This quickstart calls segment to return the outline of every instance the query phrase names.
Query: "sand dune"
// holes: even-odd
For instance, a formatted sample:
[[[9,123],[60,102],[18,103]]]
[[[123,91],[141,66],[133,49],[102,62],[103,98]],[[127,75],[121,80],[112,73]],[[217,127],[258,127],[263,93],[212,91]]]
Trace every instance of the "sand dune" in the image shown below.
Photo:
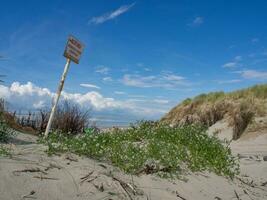
[[[46,147],[36,142],[37,137],[30,135],[20,133],[11,141],[12,157],[0,157],[0,200],[26,199],[30,198],[34,199],[53,200],[62,199],[66,200],[81,199],[160,199],[181,199],[192,200],[196,199],[200,200],[215,199],[240,199],[245,200],[256,199],[260,200],[267,199],[267,161],[263,161],[263,157],[267,155],[267,133],[262,133],[253,137],[249,137],[230,143],[234,154],[240,157],[241,175],[232,181],[209,172],[193,173],[185,175],[179,180],[171,180],[163,179],[153,175],[132,176],[124,174],[118,169],[110,165],[96,161],[91,159],[70,154],[56,155],[49,157],[44,151]]]

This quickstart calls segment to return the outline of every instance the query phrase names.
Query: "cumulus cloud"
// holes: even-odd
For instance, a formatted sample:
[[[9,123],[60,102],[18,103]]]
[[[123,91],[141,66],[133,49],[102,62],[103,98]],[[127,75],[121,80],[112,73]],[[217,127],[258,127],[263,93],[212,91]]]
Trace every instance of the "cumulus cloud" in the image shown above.
[[[89,24],[101,24],[107,21],[112,20],[116,18],[130,10],[135,4],[136,3],[131,3],[133,4],[125,5],[124,5],[115,10],[104,14],[100,16],[94,17],[89,20]]]
[[[71,101],[77,103],[83,107],[91,107],[96,110],[110,109],[121,108],[127,108],[128,106],[123,104],[122,102],[117,101],[112,98],[108,98],[104,97],[99,93],[95,91],[89,92],[84,94],[76,93],[67,93],[63,91],[62,94],[63,98]]]
[[[55,94],[48,89],[39,87],[28,81],[26,84],[21,84],[18,82],[13,82],[10,87],[0,85],[0,98],[4,98],[6,100],[11,104],[16,106],[18,108],[23,108],[25,109],[51,107],[50,106],[53,98]],[[78,104],[82,107],[87,107],[97,110],[107,109],[122,108],[127,108],[130,107],[122,102],[117,101],[112,98],[108,98],[104,97],[99,93],[95,91],[92,91],[84,94],[78,93],[68,93],[63,91],[61,97],[66,100],[70,100],[70,101]]]
[[[137,87],[144,88],[148,88],[155,87],[169,89],[174,89],[180,86],[188,86],[190,85],[186,80],[184,77],[174,74],[170,72],[162,72],[161,74],[157,75],[143,76],[136,74],[125,74],[123,77],[122,82],[124,85]]]
[[[18,109],[22,108],[26,109],[39,108],[44,107],[50,104],[53,96],[54,95],[49,89],[36,86],[33,83],[29,82],[25,83],[27,84],[21,84],[18,82],[13,82],[10,87],[0,85],[0,98],[3,98],[9,102],[10,104],[15,105]]]
[[[102,89],[100,87],[93,84],[91,84],[85,83],[87,84],[83,83],[79,85],[83,87],[89,88]]]
[[[113,98],[105,97],[101,94],[99,92],[93,91],[85,93],[70,93],[63,91],[61,96],[61,100],[68,100],[79,105],[83,108],[88,109],[88,108],[92,109],[95,113],[105,113],[110,112],[115,115],[119,113],[123,113],[128,116],[151,117],[160,117],[164,113],[166,113],[169,108],[158,106],[156,108],[149,104],[145,105],[136,103],[129,100],[120,101]],[[48,89],[37,86],[30,82],[25,83],[27,84],[22,84],[18,82],[14,82],[9,86],[0,85],[0,98],[3,98],[12,105],[12,108],[18,110],[26,110],[46,108],[50,108],[53,98],[55,94]],[[165,103],[163,102],[157,101],[158,105]],[[117,95],[119,92],[117,90]]]

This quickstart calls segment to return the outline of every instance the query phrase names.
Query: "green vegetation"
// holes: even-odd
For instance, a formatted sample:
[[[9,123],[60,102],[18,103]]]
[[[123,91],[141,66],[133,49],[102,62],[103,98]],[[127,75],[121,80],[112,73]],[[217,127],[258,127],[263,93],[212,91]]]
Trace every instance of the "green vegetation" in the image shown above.
[[[0,156],[5,156],[10,155],[10,150],[2,145],[0,145]]]
[[[0,101],[0,155],[9,155],[9,150],[1,143],[6,143],[8,140],[10,136],[14,134],[13,130],[10,129],[7,122],[6,121],[6,117],[4,109],[4,102],[1,98]]]
[[[118,129],[105,133],[98,134],[90,132],[90,134],[85,134],[78,136],[71,136],[57,132],[52,134],[46,139],[41,139],[42,142],[48,145],[48,153],[52,154],[58,152],[72,152],[81,155],[85,155],[93,158],[110,162],[124,171],[131,174],[150,173],[156,173],[162,176],[173,177],[187,170],[196,171],[208,170],[220,175],[224,175],[228,177],[232,177],[239,172],[239,167],[237,159],[231,155],[231,151],[227,144],[220,141],[215,137],[211,137],[206,134],[206,128],[197,125],[183,126],[171,128],[170,126],[155,122],[144,121],[131,126],[129,129]]]
[[[1,119],[2,117],[0,113],[0,142],[7,142],[8,139],[10,135],[9,133],[9,129],[6,123],[3,119]]]
[[[7,142],[10,136],[12,136],[14,133],[9,127],[7,123],[3,117],[3,115],[4,114],[0,113],[0,143]]]

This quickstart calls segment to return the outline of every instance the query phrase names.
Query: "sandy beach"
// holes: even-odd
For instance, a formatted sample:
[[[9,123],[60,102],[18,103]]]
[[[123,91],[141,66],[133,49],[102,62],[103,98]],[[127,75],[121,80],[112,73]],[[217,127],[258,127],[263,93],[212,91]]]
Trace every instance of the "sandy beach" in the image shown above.
[[[43,144],[38,144],[36,136],[21,133],[11,140],[9,146],[12,150],[12,157],[0,157],[0,200],[34,199],[47,200],[55,200],[62,199],[66,200],[81,199],[139,199],[160,200],[171,199],[192,200],[225,199],[260,200],[267,199],[267,161],[264,161],[264,156],[267,156],[267,133],[263,132],[259,134],[251,133],[251,135],[247,134],[236,141],[231,142],[231,148],[234,154],[240,158],[240,164],[241,172],[239,176],[232,180],[207,172],[195,173],[191,173],[184,175],[179,179],[173,180],[160,178],[154,175],[149,175],[133,176],[125,174],[118,169],[106,163],[96,161],[92,159],[71,154],[67,154],[48,156],[45,152],[46,148]]]

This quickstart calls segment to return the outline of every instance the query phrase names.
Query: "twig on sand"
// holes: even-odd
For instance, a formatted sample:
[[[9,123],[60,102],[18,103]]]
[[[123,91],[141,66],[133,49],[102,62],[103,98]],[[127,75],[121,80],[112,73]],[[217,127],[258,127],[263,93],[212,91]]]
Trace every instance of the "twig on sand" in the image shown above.
[[[22,196],[22,198],[35,198],[36,200],[36,197],[31,196],[34,195],[36,193],[33,189],[29,194]]]
[[[99,177],[96,176],[94,177],[93,178],[88,180],[87,182],[89,182],[89,183],[93,181]]]
[[[259,189],[263,191],[267,191],[259,186],[256,185],[258,184],[255,184],[253,180],[251,182],[247,182],[242,179],[243,178],[236,177],[240,182],[244,184],[253,188],[255,188]],[[260,185],[263,186],[265,185]]]
[[[96,187],[94,188],[96,188],[101,192],[105,191],[104,190],[104,187],[102,182],[101,185],[92,184]]]
[[[107,165],[106,167],[105,165],[100,163],[99,166],[104,167],[102,168],[107,169]]]
[[[128,190],[127,191],[127,187],[129,187],[127,183],[123,182],[124,181],[117,179],[119,178],[113,177],[113,179],[119,182],[121,186],[128,196],[130,200],[134,200],[133,199],[130,194]],[[134,191],[133,194],[135,195]],[[131,187],[130,188],[131,190]]]
[[[248,195],[248,197],[252,200],[252,199],[247,191],[245,189],[243,190],[246,195]]]
[[[42,180],[44,179],[51,180],[58,180],[60,179],[51,177],[37,176],[33,176],[33,178],[38,178]]]
[[[92,175],[94,171],[92,171],[90,172],[86,175],[80,178],[81,180],[80,184],[81,184],[87,180],[88,180],[88,178]]]
[[[45,171],[47,171],[51,169],[55,168],[59,170],[63,168],[62,167],[56,164],[50,163],[48,164],[50,165],[45,168]]]
[[[178,192],[177,190],[176,192],[176,196],[183,200],[187,200],[187,199],[181,196]]]
[[[17,170],[13,171],[14,176],[15,175],[19,175],[16,173],[28,172],[32,172],[30,173],[35,172],[40,172],[46,175],[48,174],[48,173],[44,171],[39,168],[30,168],[22,170]]]
[[[237,177],[236,177],[238,180],[244,184],[245,184],[251,187],[255,187],[255,183],[254,185],[253,180],[251,182],[247,182],[242,179],[243,178]]]
[[[238,200],[241,200],[237,192],[235,191],[237,190],[234,190],[236,197]]]

